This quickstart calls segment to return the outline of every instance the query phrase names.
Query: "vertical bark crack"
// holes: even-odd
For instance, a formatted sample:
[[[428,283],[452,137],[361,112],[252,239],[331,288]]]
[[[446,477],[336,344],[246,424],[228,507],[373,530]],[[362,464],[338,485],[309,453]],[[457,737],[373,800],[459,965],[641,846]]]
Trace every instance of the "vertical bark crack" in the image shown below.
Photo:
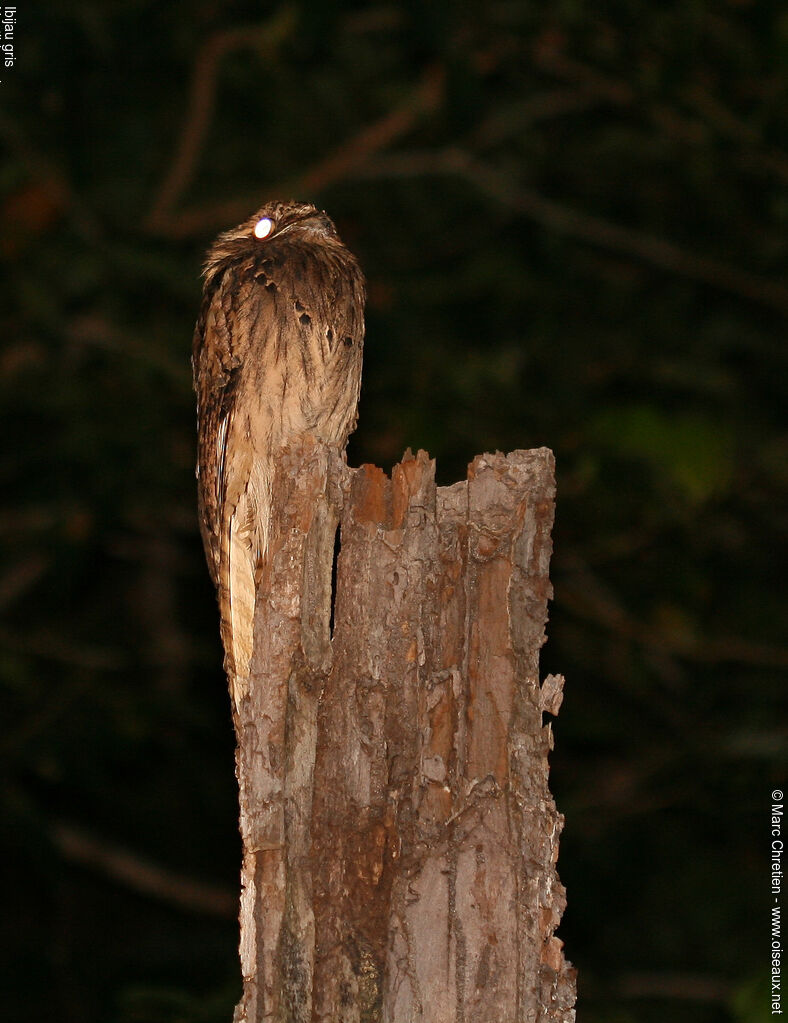
[[[236,1014],[237,1023],[520,1023],[573,1023],[574,975],[554,934],[566,901],[554,867],[562,821],[547,787],[549,734],[541,715],[560,706],[558,681],[539,686],[538,660],[550,592],[548,573],[554,490],[552,455],[544,449],[476,457],[464,482],[437,489],[433,462],[422,452],[407,455],[389,477],[371,465],[352,471],[311,440],[282,460],[272,523],[272,555],[258,593],[250,691],[238,710],[238,766],[247,889],[240,912],[246,992]]]

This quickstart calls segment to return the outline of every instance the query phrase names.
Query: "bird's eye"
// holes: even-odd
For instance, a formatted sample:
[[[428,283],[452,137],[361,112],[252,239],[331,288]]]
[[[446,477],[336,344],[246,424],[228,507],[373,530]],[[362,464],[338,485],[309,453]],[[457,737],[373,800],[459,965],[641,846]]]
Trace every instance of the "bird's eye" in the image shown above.
[[[268,237],[274,229],[274,223],[269,217],[262,217],[256,224],[254,228],[254,234],[256,238],[261,239]]]

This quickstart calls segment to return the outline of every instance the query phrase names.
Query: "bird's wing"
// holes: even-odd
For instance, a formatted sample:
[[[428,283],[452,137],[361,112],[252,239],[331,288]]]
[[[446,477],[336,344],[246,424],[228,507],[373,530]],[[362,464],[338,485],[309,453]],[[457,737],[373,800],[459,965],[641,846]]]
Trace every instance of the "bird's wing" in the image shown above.
[[[233,350],[230,323],[221,302],[221,292],[215,289],[205,297],[194,335],[192,360],[198,411],[198,447],[197,470],[200,526],[208,564],[214,582],[218,585],[222,526],[225,517],[228,459],[228,439],[232,434],[233,417],[241,370],[240,362]]]
[[[251,658],[257,573],[261,555],[260,522],[268,522],[267,509],[260,509],[261,481],[268,463],[252,435],[250,396],[259,390],[258,370],[264,344],[274,322],[273,294],[260,287],[254,279],[229,280],[225,288],[220,280],[206,295],[195,332],[193,348],[194,375],[198,401],[198,487],[201,528],[211,575],[217,588],[226,665],[236,700],[241,698]]]

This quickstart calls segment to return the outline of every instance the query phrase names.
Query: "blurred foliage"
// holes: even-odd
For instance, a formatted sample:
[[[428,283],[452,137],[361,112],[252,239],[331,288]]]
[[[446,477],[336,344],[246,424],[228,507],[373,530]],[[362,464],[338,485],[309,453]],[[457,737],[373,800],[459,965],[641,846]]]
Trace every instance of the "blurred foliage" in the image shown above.
[[[422,4],[179,2],[45,0],[17,15],[15,65],[0,80],[0,259],[2,263],[0,609],[4,848],[3,1019],[187,1022],[226,1020],[238,991],[235,920],[144,893],[145,865],[234,892],[238,868],[232,738],[213,600],[195,524],[193,401],[188,364],[202,253],[211,238],[271,196],[311,199],[328,209],[369,275],[368,337],[360,421],[349,458],[391,466],[409,445],[437,456],[440,482],[453,482],[478,451],[547,445],[556,452],[559,477],[552,614],[542,667],[568,676],[553,762],[553,787],[567,820],[559,863],[570,901],[561,933],[580,972],[580,1013],[588,1021],[756,1023],[766,1000],[766,851],[769,795],[785,768],[783,562],[788,443],[785,425],[788,15],[777,1],[675,2]],[[63,841],[62,826],[86,828],[98,848],[125,849],[133,866],[123,880],[113,859]]]

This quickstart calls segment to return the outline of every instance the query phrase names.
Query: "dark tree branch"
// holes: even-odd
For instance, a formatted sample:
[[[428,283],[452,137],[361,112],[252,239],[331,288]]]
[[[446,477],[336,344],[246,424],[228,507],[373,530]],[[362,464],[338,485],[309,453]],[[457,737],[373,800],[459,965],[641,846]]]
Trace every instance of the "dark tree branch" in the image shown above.
[[[237,901],[233,893],[221,887],[189,879],[159,866],[117,845],[90,835],[78,827],[62,823],[54,828],[52,835],[54,843],[64,858],[83,867],[91,869],[141,894],[191,912],[232,919],[237,913]]]
[[[126,666],[127,662],[125,655],[114,649],[91,646],[83,644],[72,644],[49,630],[44,630],[29,634],[23,634],[7,629],[0,629],[0,646],[21,654],[32,656],[47,661],[66,664],[91,671],[116,671]]]
[[[461,150],[446,149],[436,152],[390,155],[369,163],[355,172],[358,177],[388,177],[429,175],[454,175],[465,179],[490,198],[555,232],[611,250],[627,254],[666,271],[733,294],[788,314],[788,287],[739,270],[723,262],[687,251],[667,240],[615,224],[600,217],[563,205],[518,184],[489,164],[480,162]]]
[[[728,981],[718,977],[694,974],[664,973],[632,973],[622,975],[618,982],[618,988],[622,997],[629,999],[653,999],[694,1002],[710,1004],[728,1004],[733,993],[733,985]]]
[[[721,101],[700,85],[694,85],[680,93],[681,99],[701,116],[701,120],[692,119],[665,103],[646,103],[644,108],[654,121],[675,136],[697,143],[707,137],[706,126],[710,126],[718,135],[741,146],[741,157],[752,165],[788,181],[788,156],[765,146],[756,129],[728,110]],[[580,61],[573,59],[556,47],[542,41],[534,49],[533,54],[537,67],[565,81],[569,81],[617,106],[633,108],[642,101],[633,87],[626,82],[604,74]]]
[[[701,663],[739,663],[760,667],[788,667],[788,649],[756,643],[733,636],[719,638],[678,634],[641,623],[630,616],[616,600],[612,599],[591,573],[584,570],[577,586],[569,577],[563,580],[561,586],[561,605],[581,619],[592,622],[625,639],[679,658]]]
[[[149,217],[146,227],[154,233],[173,238],[198,236],[242,219],[269,197],[313,195],[348,176],[371,157],[404,135],[427,114],[432,112],[439,106],[443,96],[443,71],[438,65],[430,65],[404,102],[350,138],[299,176],[271,186],[266,194],[235,198],[171,213],[172,202],[162,207],[156,216]]]
[[[494,112],[469,135],[467,146],[477,152],[488,149],[520,133],[530,125],[540,121],[576,113],[599,105],[603,100],[585,91],[574,89],[555,89],[537,93],[509,106],[494,108]]]
[[[216,33],[207,40],[197,55],[191,81],[188,111],[177,141],[171,163],[148,215],[145,226],[154,233],[165,227],[172,211],[194,175],[214,113],[218,75],[221,62],[231,52],[242,49],[253,49],[268,55],[276,49],[293,28],[292,8],[284,7],[261,25],[231,29]]]

